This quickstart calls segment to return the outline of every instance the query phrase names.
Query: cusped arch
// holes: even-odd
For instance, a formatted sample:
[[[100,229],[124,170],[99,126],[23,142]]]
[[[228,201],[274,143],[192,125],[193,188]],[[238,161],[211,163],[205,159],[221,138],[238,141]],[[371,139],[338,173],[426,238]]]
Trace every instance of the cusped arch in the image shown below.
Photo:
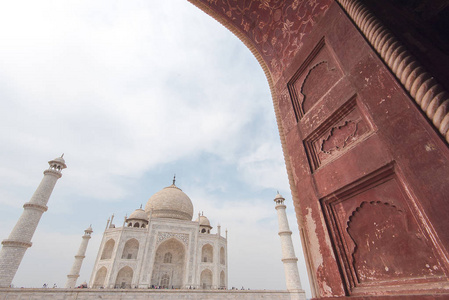
[[[202,248],[202,252],[201,261],[204,262],[213,262],[213,249],[212,245],[208,244],[205,244]]]
[[[127,266],[121,268],[117,275],[115,283],[115,287],[118,288],[127,288],[127,289],[131,288],[131,286],[133,275],[133,270],[131,267]]]
[[[439,276],[443,274],[436,258],[419,229],[413,218],[404,211],[390,203],[377,201],[364,202],[355,210],[349,218],[346,229],[354,244],[350,259],[360,282],[369,282],[377,280],[393,279],[408,277],[422,277]],[[428,266],[434,266],[431,270]]]
[[[100,268],[96,273],[92,288],[104,288],[105,285],[105,281],[107,273],[107,268],[103,266],[103,267]]]
[[[125,243],[125,245],[122,254],[122,259],[137,259],[137,257],[139,249],[139,242],[134,238],[130,239]]]
[[[338,81],[341,77],[339,73],[336,68],[330,65],[330,62],[326,61],[320,61],[311,67],[308,72],[301,86],[300,91],[303,99],[302,100],[301,106],[304,114],[308,112],[314,104],[318,102],[320,98],[322,98]]]
[[[104,246],[101,258],[102,260],[105,259],[111,259],[112,255],[115,245],[115,240],[113,239],[109,239],[105,244],[105,246]]]

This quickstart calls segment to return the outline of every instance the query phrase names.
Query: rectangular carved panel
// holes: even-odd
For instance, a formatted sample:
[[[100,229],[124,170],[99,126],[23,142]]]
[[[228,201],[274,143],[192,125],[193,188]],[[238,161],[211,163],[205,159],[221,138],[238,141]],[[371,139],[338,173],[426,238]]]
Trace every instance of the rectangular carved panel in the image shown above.
[[[361,111],[358,105],[356,96],[354,96],[337,110],[314,131],[304,141],[312,172],[328,162],[338,157],[356,144],[364,139],[372,130],[372,126]]]
[[[297,119],[300,120],[315,104],[319,102],[322,97],[327,94],[338,81],[343,77],[343,73],[332,51],[326,43],[324,37],[315,47],[308,57],[288,83],[288,87]]]
[[[326,197],[321,200],[327,224],[342,267],[347,287],[351,294],[368,294],[381,288],[394,294],[403,289],[436,289],[438,282],[446,281],[446,277],[438,255],[424,226],[415,216],[408,205],[413,201],[405,192],[403,184],[396,174],[393,163],[378,170]]]

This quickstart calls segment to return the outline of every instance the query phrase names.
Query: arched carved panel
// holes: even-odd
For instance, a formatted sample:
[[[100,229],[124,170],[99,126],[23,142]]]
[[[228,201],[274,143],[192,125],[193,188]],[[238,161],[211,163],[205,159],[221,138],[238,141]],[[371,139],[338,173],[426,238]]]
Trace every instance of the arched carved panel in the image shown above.
[[[352,255],[354,268],[360,282],[365,282],[406,277],[410,278],[443,275],[442,270],[432,251],[428,246],[425,238],[411,222],[407,220],[407,215],[396,207],[388,203],[376,201],[362,203],[353,213],[348,221],[347,230],[355,245]]]
[[[341,77],[336,67],[331,65],[328,61],[324,60],[311,67],[308,71],[300,88],[301,107],[304,114],[308,112],[314,104],[318,102],[336,83]]]
[[[302,119],[311,109],[315,105],[327,94],[331,91],[336,84],[345,77],[332,50],[326,43],[324,39],[321,39],[301,66],[292,77],[287,84],[291,97],[297,120]]]
[[[387,286],[398,282],[402,285],[407,285],[412,289],[419,284],[424,284],[430,289],[432,282],[436,284],[447,280],[437,250],[431,240],[427,225],[414,217],[420,212],[413,212],[411,206],[413,199],[406,194],[404,186],[405,184],[395,172],[393,163],[378,170],[322,199],[325,216],[330,231],[330,235],[338,255],[348,289],[352,295],[362,295],[374,292],[383,286]]]

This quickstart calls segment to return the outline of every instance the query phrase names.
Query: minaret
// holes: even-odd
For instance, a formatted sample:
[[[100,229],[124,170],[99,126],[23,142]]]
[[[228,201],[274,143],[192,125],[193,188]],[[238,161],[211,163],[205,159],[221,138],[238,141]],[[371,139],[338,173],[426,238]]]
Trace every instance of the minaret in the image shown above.
[[[281,240],[282,256],[282,261],[284,265],[284,269],[285,273],[287,290],[291,292],[295,292],[299,293],[299,299],[303,298],[305,299],[305,295],[302,289],[297,264],[298,259],[296,258],[293,245],[291,236],[292,234],[289,227],[286,212],[286,207],[284,204],[284,198],[278,193],[275,198],[276,205],[275,207],[277,211],[278,216],[279,228],[279,235]],[[300,297],[303,295],[304,297]]]
[[[30,201],[24,204],[24,211],[7,239],[2,241],[3,246],[0,252],[0,287],[9,287],[17,271],[26,250],[32,245],[31,240],[42,215],[48,208],[46,205],[57,181],[62,175],[61,170],[67,167],[62,156],[48,162],[50,164],[49,169],[45,170],[43,179],[33,195]]]
[[[75,256],[75,260],[73,264],[69,275],[67,275],[68,278],[66,283],[65,288],[73,288],[76,286],[76,282],[79,276],[79,274],[84,257],[85,259],[85,254],[88,244],[89,241],[91,237],[91,234],[93,231],[90,225],[84,232],[86,233],[83,235],[81,244],[77,253]]]

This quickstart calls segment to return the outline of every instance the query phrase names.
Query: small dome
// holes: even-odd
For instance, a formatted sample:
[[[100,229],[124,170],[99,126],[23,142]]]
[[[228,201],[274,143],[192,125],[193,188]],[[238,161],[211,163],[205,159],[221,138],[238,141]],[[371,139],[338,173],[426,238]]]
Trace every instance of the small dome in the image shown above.
[[[67,166],[63,157],[64,154],[62,154],[61,157],[58,157],[48,162],[51,168],[52,166],[56,168],[58,166],[59,166],[58,168],[59,170],[67,168]]]
[[[150,214],[151,212],[151,217],[156,218],[170,218],[175,219],[186,220],[191,221],[193,216],[193,205],[189,197],[179,188],[173,184],[152,195],[145,206],[145,213]]]
[[[58,158],[53,159],[53,161],[56,161],[62,164],[65,164],[65,160],[61,157],[56,157]]]
[[[285,200],[285,198],[281,195],[278,193],[275,197],[274,201],[275,200],[276,202],[276,199],[281,199]]]
[[[138,209],[137,209],[132,213],[130,215],[127,219],[129,220],[132,219],[139,220],[143,220],[148,221],[148,217],[146,212],[142,209],[140,208]]]
[[[201,226],[204,226],[211,227],[210,224],[210,222],[207,217],[203,216],[199,216],[199,218],[195,221],[199,222],[200,227]]]
[[[93,231],[92,226],[91,228],[91,224],[85,231],[87,233],[92,233]]]

